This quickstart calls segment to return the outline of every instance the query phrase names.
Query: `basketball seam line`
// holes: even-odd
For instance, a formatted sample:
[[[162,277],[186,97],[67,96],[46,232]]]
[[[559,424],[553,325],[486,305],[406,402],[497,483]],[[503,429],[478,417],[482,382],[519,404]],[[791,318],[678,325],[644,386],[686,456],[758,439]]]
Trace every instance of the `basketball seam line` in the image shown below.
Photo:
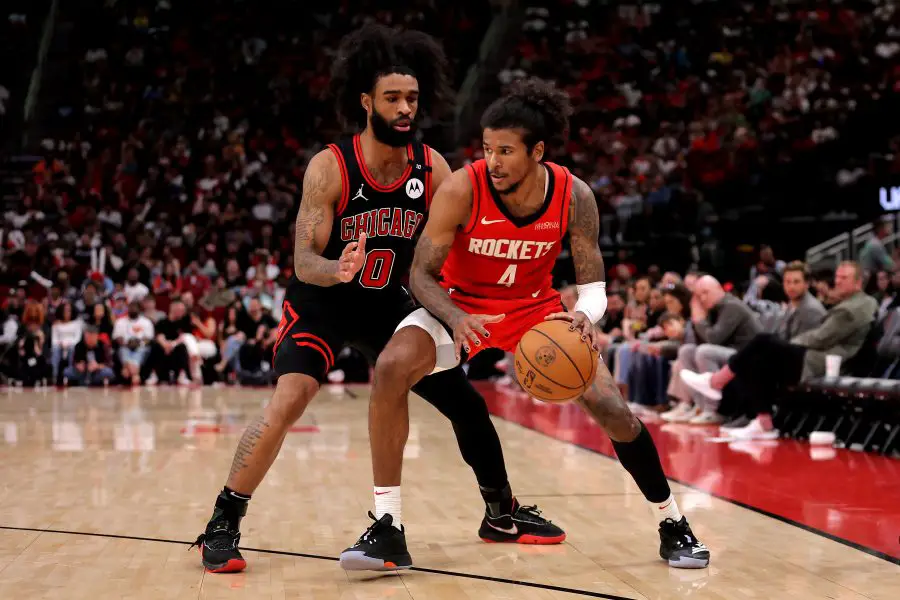
[[[575,387],[567,386],[556,381],[548,376],[542,372],[530,361],[525,352],[523,348],[521,354],[521,355],[536,372],[556,385],[562,388],[572,390],[576,390],[584,386],[577,386]],[[521,339],[518,345],[521,349]],[[576,369],[577,372],[577,366]]]
[[[579,368],[577,364],[565,350],[556,342],[545,333],[537,329],[532,329],[532,331],[538,333],[546,338],[558,348],[568,359],[582,380],[582,386],[588,384],[584,377],[581,373]]]

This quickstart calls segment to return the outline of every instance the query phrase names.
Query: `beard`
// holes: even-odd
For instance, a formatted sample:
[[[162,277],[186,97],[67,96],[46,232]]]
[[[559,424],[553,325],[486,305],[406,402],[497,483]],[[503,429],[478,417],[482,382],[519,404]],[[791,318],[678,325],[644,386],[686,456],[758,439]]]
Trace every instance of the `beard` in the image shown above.
[[[502,190],[495,187],[492,179],[489,177],[487,178],[490,188],[497,192],[498,195],[504,196],[512,194],[516,192],[521,186],[524,180],[524,177],[518,181],[509,185],[508,187]]]
[[[390,123],[380,115],[377,110],[373,110],[370,122],[374,137],[380,142],[392,147],[404,147],[412,141],[416,131],[416,124],[414,120],[410,120],[410,126],[409,131],[399,131],[393,128],[394,124],[403,119],[398,119]]]

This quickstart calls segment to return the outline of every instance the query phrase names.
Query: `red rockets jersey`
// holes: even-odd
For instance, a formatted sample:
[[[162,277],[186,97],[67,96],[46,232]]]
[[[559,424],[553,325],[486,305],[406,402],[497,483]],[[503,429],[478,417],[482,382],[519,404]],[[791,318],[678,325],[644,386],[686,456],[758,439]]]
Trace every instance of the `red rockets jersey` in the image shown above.
[[[572,186],[572,175],[567,169],[552,163],[543,163],[549,176],[544,203],[538,211],[526,217],[517,217],[511,214],[494,188],[489,185],[487,167],[483,159],[465,167],[473,189],[472,211],[468,223],[456,236],[442,271],[443,287],[468,296],[495,299],[528,299],[537,298],[552,289],[552,270],[561,248],[561,240],[566,232]]]

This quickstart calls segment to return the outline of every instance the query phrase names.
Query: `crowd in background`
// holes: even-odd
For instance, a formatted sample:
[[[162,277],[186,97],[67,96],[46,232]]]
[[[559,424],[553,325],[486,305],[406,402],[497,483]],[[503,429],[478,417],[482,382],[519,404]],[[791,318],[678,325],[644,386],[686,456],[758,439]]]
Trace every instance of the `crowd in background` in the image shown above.
[[[293,222],[306,162],[340,131],[325,93],[331,56],[341,36],[368,19],[427,30],[444,42],[459,87],[491,17],[475,0],[440,5],[421,0],[401,10],[380,9],[374,2],[305,7],[310,17],[300,22],[232,0],[216,0],[201,13],[182,2],[123,3],[94,0],[78,5],[67,73],[74,83],[52,101],[42,156],[0,226],[0,289],[3,293],[0,367],[6,377],[28,384],[270,383],[272,349],[284,291],[292,275]],[[657,235],[704,236],[727,205],[763,190],[770,174],[852,134],[853,115],[884,94],[898,93],[900,14],[890,2],[635,3],[583,1],[531,5],[516,49],[499,75],[498,88],[527,73],[553,79],[576,104],[570,140],[553,158],[573,168],[595,190],[603,222],[601,241],[604,247]],[[789,342],[818,327],[847,296],[835,282],[834,265],[822,273],[776,259],[771,248],[761,247],[745,281],[731,283],[704,276],[690,257],[673,272],[663,255],[656,266],[619,249],[608,263],[609,314],[602,325],[607,340],[604,356],[632,403],[682,422],[719,423],[754,416],[744,400],[713,402],[689,386],[680,373],[718,373],[761,333]],[[886,357],[879,375],[894,376],[899,276],[880,233],[864,252],[852,281],[864,282],[877,307],[862,339],[841,351],[849,370],[866,361],[850,359],[867,348]],[[832,151],[820,174],[847,186],[871,174],[873,167]],[[329,377],[336,381],[367,381],[369,370],[352,352],[344,352]],[[870,151],[882,152],[890,169],[900,170],[897,140],[872,137]],[[564,254],[554,278],[572,305],[571,270]],[[823,308],[818,323],[804,311],[803,331],[793,314],[814,296]],[[455,166],[480,157],[479,141],[449,154]],[[472,364],[471,377],[498,376],[493,364]],[[429,136],[441,136],[441,124],[422,123]],[[736,328],[725,335],[719,319],[725,313]],[[672,241],[666,254],[691,254]]]

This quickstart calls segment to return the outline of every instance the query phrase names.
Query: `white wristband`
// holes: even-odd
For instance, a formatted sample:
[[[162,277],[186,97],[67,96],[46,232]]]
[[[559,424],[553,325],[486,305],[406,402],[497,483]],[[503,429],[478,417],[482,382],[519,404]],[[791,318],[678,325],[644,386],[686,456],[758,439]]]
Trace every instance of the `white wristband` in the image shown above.
[[[588,317],[591,322],[595,324],[604,316],[608,304],[604,280],[577,286],[578,299],[574,307],[573,311],[578,312],[582,312]]]

